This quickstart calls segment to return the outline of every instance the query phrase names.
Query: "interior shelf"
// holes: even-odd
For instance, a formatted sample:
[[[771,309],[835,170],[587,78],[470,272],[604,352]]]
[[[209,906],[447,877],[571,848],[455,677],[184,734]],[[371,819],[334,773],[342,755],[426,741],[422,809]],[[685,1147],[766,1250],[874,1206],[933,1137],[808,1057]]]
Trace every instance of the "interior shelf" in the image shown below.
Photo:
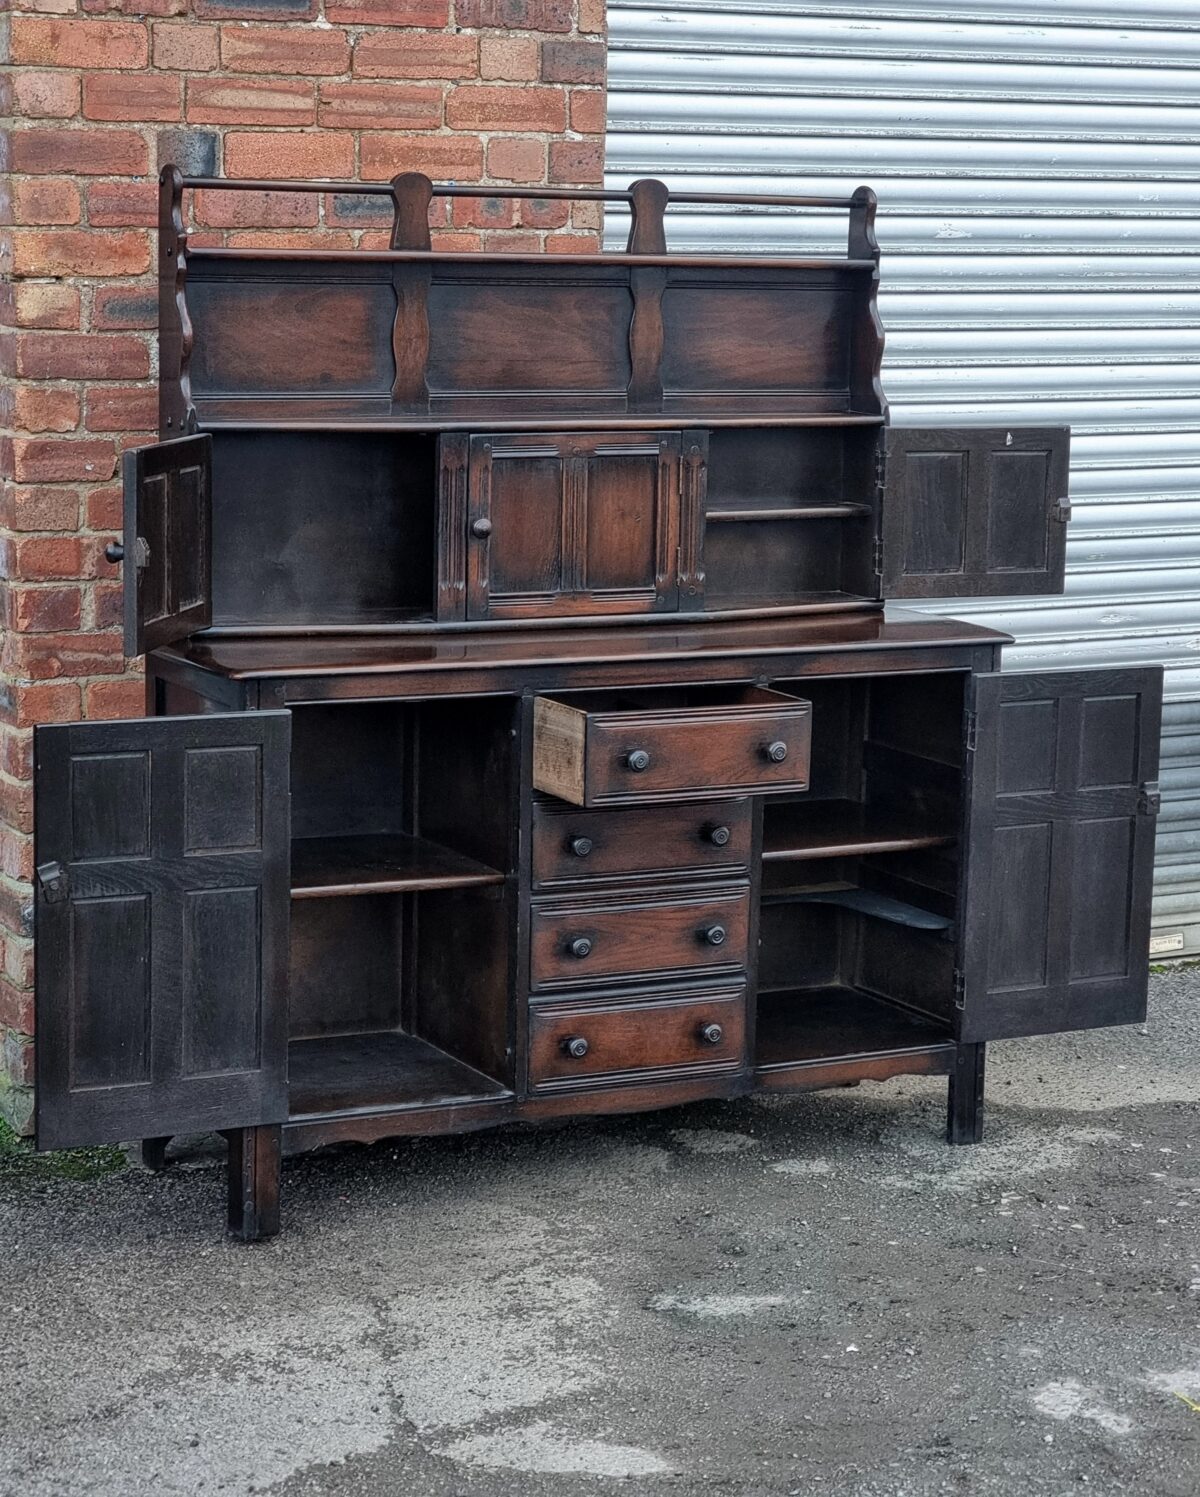
[[[767,805],[764,816],[762,857],[764,861],[800,861],[935,847],[949,844],[957,840],[949,830],[929,825],[928,821],[915,815],[876,809],[846,799],[787,805]]]
[[[954,1050],[954,1042],[946,1027],[935,1021],[850,987],[834,986],[759,994],[757,1007],[755,1064],[758,1071],[785,1069],[904,1051]]]
[[[396,1031],[293,1040],[289,1046],[289,1111],[291,1118],[349,1111],[447,1106],[508,1098],[511,1094],[504,1086],[424,1041]]]
[[[401,834],[296,839],[292,845],[292,897],[296,899],[472,887],[503,883],[505,874],[427,839]]]
[[[761,521],[839,519],[868,517],[872,512],[869,505],[849,503],[829,503],[802,505],[766,505],[750,508],[711,508],[706,511],[707,523]]]
[[[954,920],[889,896],[845,882],[836,881],[823,884],[797,888],[763,889],[763,903],[804,903],[829,905],[909,928],[939,933],[953,930]]]

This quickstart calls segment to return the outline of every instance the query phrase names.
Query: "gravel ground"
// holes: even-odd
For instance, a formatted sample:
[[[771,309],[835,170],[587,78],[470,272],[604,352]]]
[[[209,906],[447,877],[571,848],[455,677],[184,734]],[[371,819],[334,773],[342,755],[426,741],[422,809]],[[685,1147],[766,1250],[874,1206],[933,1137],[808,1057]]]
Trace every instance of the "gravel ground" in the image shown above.
[[[247,1249],[222,1238],[223,1169],[211,1153],[193,1152],[161,1177],[129,1168],[93,1181],[1,1172],[0,1492],[15,1497],[253,1493],[442,1497],[611,1493],[925,1497],[929,1494],[1197,1494],[1200,1490],[1200,971],[1155,977],[1148,1027],[999,1045],[991,1049],[986,1143],[957,1151],[943,1145],[944,1085],[914,1081],[794,1098],[707,1104],[633,1118],[336,1151],[287,1161],[282,1238]]]

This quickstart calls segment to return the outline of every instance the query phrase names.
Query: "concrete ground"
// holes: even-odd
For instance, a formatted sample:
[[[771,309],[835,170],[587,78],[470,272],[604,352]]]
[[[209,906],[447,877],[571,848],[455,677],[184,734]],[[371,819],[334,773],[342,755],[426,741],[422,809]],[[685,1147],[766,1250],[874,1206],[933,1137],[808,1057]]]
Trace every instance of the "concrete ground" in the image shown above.
[[[1112,1493],[1197,1495],[1200,1486],[1200,971],[1156,977],[1148,1027],[993,1046],[985,1144],[955,1151],[941,1143],[945,1086],[913,1081],[790,1099],[693,1106],[657,1115],[302,1156],[285,1166],[284,1236],[250,1249],[222,1238],[223,1169],[202,1155],[157,1178],[131,1168],[88,1183],[16,1173],[0,1178],[0,1493],[21,1497],[49,1494],[374,1494],[385,1497],[646,1493],[844,1497]]]

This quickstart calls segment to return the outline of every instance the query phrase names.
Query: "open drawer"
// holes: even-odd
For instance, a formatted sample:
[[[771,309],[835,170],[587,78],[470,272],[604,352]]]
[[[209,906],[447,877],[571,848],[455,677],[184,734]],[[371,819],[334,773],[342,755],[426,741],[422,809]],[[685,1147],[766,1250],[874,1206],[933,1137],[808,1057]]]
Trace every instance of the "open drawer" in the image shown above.
[[[811,703],[755,685],[618,692],[560,699],[538,696],[534,709],[533,782],[536,789],[582,807],[699,799],[750,793],[803,791],[808,788],[811,741]]]

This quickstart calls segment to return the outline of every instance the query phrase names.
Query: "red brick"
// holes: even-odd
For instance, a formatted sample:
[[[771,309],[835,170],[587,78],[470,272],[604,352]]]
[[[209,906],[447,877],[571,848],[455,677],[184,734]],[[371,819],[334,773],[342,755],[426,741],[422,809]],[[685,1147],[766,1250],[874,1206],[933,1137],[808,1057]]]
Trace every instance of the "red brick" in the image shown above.
[[[426,79],[444,78],[449,79],[478,77],[479,71],[479,42],[474,36],[426,34],[386,31],[363,35],[355,45],[353,70],[356,76]]]
[[[33,811],[32,784],[0,777],[0,819],[9,827],[26,834],[32,831]]]
[[[227,243],[232,247],[272,249],[349,249],[354,247],[352,235],[347,232],[318,229],[306,231],[229,231]]]
[[[251,125],[310,125],[316,122],[314,87],[309,83],[269,79],[206,78],[188,80],[187,119],[195,123]]]
[[[375,132],[361,137],[360,170],[363,180],[389,180],[393,175],[408,170],[422,171],[437,180],[475,180],[482,174],[483,150],[481,142],[468,136],[410,135]]]
[[[157,210],[158,192],[156,182],[98,181],[89,185],[87,193],[88,221],[93,228],[102,227],[133,226],[152,228],[157,225]]]
[[[310,227],[318,224],[318,199],[314,194],[217,191],[205,190],[196,194],[194,212],[196,223],[209,227],[254,228],[279,227]]]
[[[86,698],[86,716],[91,719],[137,717],[143,716],[145,712],[145,687],[141,677],[134,676],[117,680],[88,684]]]
[[[540,138],[494,137],[487,144],[487,172],[490,177],[516,183],[532,183],[544,180],[546,165],[546,143]]]
[[[9,634],[3,662],[10,674],[32,681],[46,681],[66,677],[122,674],[125,663],[120,635],[113,633],[81,632],[66,634]]]
[[[78,529],[80,512],[79,491],[57,485],[27,486],[10,483],[5,485],[2,508],[3,522],[9,529],[17,532],[72,531]]]
[[[318,118],[320,126],[353,129],[391,128],[407,130],[435,130],[442,124],[442,88],[393,82],[326,83],[321,85]]]
[[[86,511],[87,525],[91,530],[120,530],[122,525],[122,488],[118,485],[105,488],[95,488],[88,493],[86,501]]]
[[[16,371],[21,377],[36,379],[91,379],[95,378],[140,379],[150,377],[149,349],[145,341],[137,336],[55,334],[28,332],[17,336]]]
[[[540,236],[535,233],[498,231],[485,233],[483,237],[483,246],[485,250],[491,252],[533,254],[539,253],[542,248]]]
[[[33,483],[83,480],[103,481],[111,478],[115,469],[116,453],[112,441],[105,439],[18,439],[13,441],[14,475],[18,480]],[[24,577],[78,576],[77,566],[67,571],[32,572],[21,561],[15,574]]]
[[[483,247],[483,239],[481,234],[472,232],[450,231],[433,231],[431,237],[432,245],[435,250],[448,253],[471,252],[480,252]]]
[[[33,984],[33,939],[9,935],[3,946],[3,964],[5,977],[19,989],[26,990]],[[20,834],[15,837],[3,839],[6,847],[10,841],[23,848],[29,841],[28,834]],[[11,877],[19,875],[20,857],[14,856],[15,867],[4,866],[3,871]]]
[[[199,17],[209,19],[231,19],[241,22],[254,20],[280,21],[286,19],[296,23],[316,19],[318,0],[193,0],[194,11]]]
[[[601,142],[587,141],[583,142],[559,141],[550,143],[550,165],[549,178],[552,183],[562,185],[600,185],[603,175],[603,146]]]
[[[91,599],[94,623],[97,628],[122,628],[124,619],[124,589],[120,583],[108,584],[98,581],[91,584]],[[119,521],[111,529],[118,533],[121,527]]]
[[[364,194],[330,194],[325,197],[325,222],[336,226],[377,228],[381,225],[391,225],[393,217],[393,207],[390,197]]]
[[[19,730],[8,727],[0,727],[0,771],[17,779],[31,779],[33,770],[32,735],[28,730]]]
[[[483,79],[513,81],[532,81],[538,79],[540,68],[540,45],[535,37],[512,37],[501,34],[481,37],[480,42],[480,75]]]
[[[171,17],[186,14],[188,0],[81,0],[83,12],[96,14],[105,13],[122,13],[148,17]]]
[[[581,32],[602,34],[606,33],[607,27],[606,5],[605,0],[578,0],[577,28]]]
[[[147,28],[142,24],[78,19],[43,19],[17,15],[13,17],[11,35],[12,61],[16,64],[48,65],[67,68],[101,66],[107,69],[136,69],[146,67],[149,58]]]
[[[547,198],[533,198],[519,201],[519,220],[522,227],[528,229],[562,229],[568,224],[571,206],[568,200]]]
[[[69,178],[36,178],[17,179],[12,182],[12,221],[17,224],[34,225],[61,225],[78,224],[81,216],[81,200],[78,186]]]
[[[12,424],[15,429],[31,432],[62,432],[74,430],[78,426],[79,412],[79,397],[73,389],[50,388],[29,384],[16,384],[12,391]],[[56,524],[31,528],[57,529],[63,527]]]
[[[602,134],[606,128],[605,95],[601,89],[572,89],[570,96],[570,121],[572,130],[585,134]]]
[[[129,76],[111,73],[84,74],[83,83],[83,113],[86,118],[101,121],[175,121],[182,118],[182,81],[171,75],[140,72]]]
[[[249,27],[226,25],[221,27],[221,61],[226,70],[237,72],[262,73],[279,73],[291,75],[338,75],[349,71],[350,49],[344,32],[337,29],[319,30],[305,26]]]
[[[0,1027],[26,1033],[32,1032],[34,1017],[34,993],[30,991],[21,991],[5,980],[0,980]]]
[[[557,233],[547,235],[544,247],[547,253],[596,253],[600,248],[596,235],[589,233]]]
[[[467,84],[452,89],[446,101],[446,122],[451,128],[465,130],[531,130],[558,133],[566,126],[566,107],[563,91],[558,88],[476,85]]]
[[[569,40],[548,40],[542,46],[542,79],[548,82],[572,83],[602,85],[605,77],[606,45],[601,41]]]
[[[72,286],[53,283],[28,282],[0,287],[0,301],[3,305],[3,320],[11,327],[72,330],[80,326],[81,299],[78,289]]]
[[[158,317],[157,290],[151,286],[108,286],[97,288],[94,295],[91,326],[99,330],[126,329],[151,329],[157,327]]]
[[[502,196],[481,198],[467,198],[454,200],[452,214],[454,228],[506,229],[514,227],[516,223],[517,204],[515,199]]]
[[[44,629],[78,629],[85,592],[81,587],[10,587],[6,615],[10,629],[18,629],[25,633],[36,633]]]
[[[441,28],[449,24],[449,0],[326,0],[325,11],[326,17],[331,23],[345,25],[375,25],[397,27],[418,27]]]
[[[13,171],[35,174],[64,173],[75,175],[143,175],[149,170],[149,150],[144,137],[132,131],[120,130],[30,128],[14,131],[11,137],[11,163]]]
[[[28,685],[15,685],[12,689],[12,702],[9,717],[14,726],[25,727],[40,723],[75,721],[80,718],[81,696],[79,684],[72,682],[54,682]]]
[[[153,29],[153,61],[155,67],[185,71],[211,71],[219,66],[219,35],[217,27],[190,21],[180,24],[156,24]]]
[[[90,390],[87,395],[85,425],[87,430],[98,432],[144,432],[157,430],[158,421],[158,401],[157,388],[150,386],[101,385]]]
[[[84,563],[84,551],[82,542],[78,536],[44,536],[38,535],[17,539],[13,548],[13,574],[25,581],[69,579],[79,577]]]
[[[225,137],[225,171],[228,176],[255,177],[279,177],[293,179],[348,177],[353,171],[354,137],[347,133],[244,133],[232,132]]]
[[[150,267],[150,246],[148,234],[134,232],[114,233],[92,230],[20,230],[13,233],[13,268],[16,275],[48,275],[129,276],[144,273]]]
[[[12,74],[13,96],[13,113],[22,118],[69,118],[78,112],[80,97],[80,81],[76,75],[65,72],[24,69]]]
[[[572,0],[456,0],[456,21],[459,26],[479,29],[492,28],[564,33],[573,29]]]

